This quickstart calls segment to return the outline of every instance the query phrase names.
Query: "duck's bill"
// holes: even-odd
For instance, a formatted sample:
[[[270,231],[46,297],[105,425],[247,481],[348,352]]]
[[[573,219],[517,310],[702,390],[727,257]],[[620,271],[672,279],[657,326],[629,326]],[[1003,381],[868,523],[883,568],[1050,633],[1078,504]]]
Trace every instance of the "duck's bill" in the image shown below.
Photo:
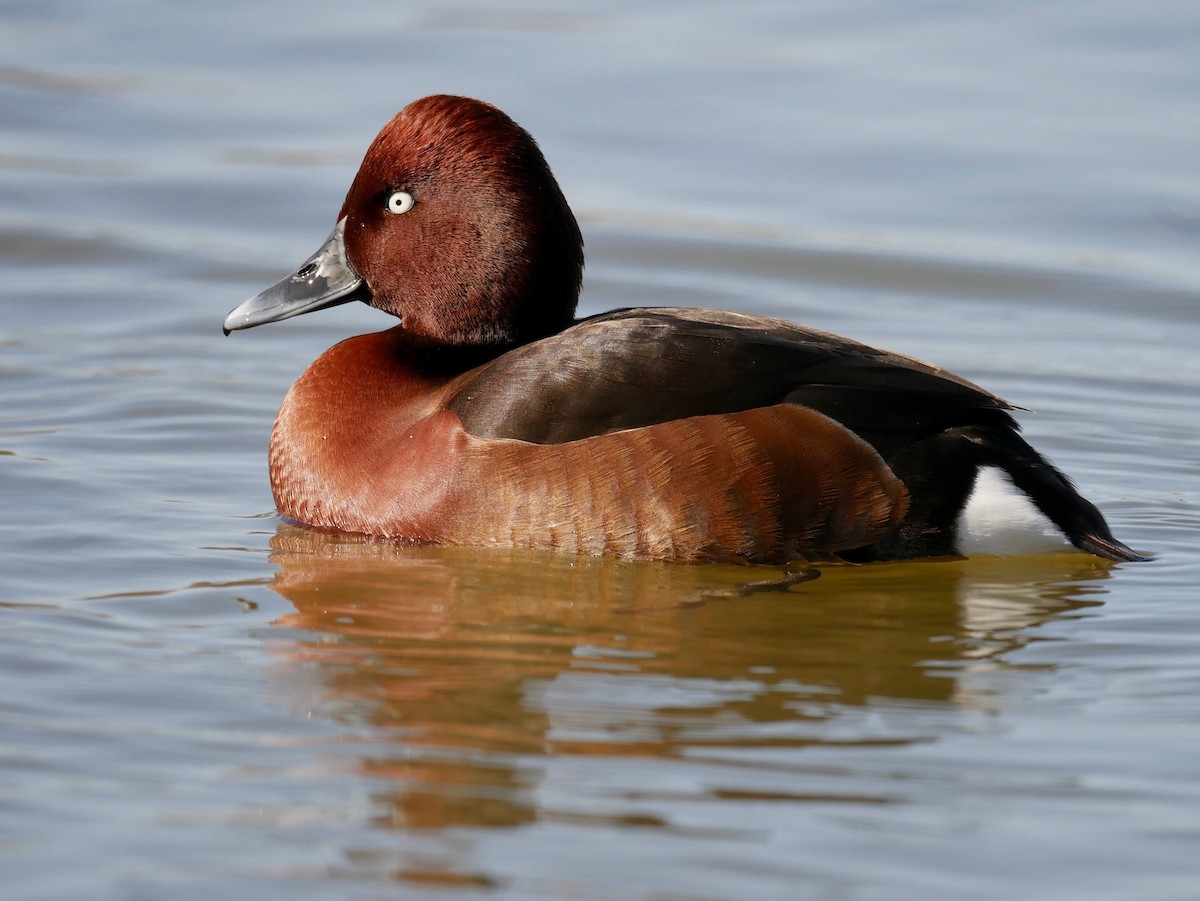
[[[364,281],[347,259],[344,240],[345,218],[342,218],[320,249],[294,273],[246,301],[230,312],[224,321],[223,330],[226,335],[235,330],[245,329],[266,323],[279,321],[317,310],[356,300],[370,300],[370,293]]]

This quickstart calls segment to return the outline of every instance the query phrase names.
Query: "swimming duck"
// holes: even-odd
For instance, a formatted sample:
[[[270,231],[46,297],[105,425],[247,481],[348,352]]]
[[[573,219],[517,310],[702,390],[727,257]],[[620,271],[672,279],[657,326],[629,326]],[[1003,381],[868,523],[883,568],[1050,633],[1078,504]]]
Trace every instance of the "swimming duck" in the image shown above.
[[[866,561],[959,554],[961,519],[981,471],[999,471],[1074,546],[1103,558],[1127,562],[1142,558],[1113,537],[1101,513],[1019,435],[1010,403],[939,367],[784,320],[730,312],[684,308],[625,309],[575,320],[583,263],[582,238],[573,214],[533,138],[499,109],[475,99],[438,95],[414,101],[387,123],[366,152],[327,242],[293,274],[232,310],[224,322],[225,334],[351,301],[363,301],[400,319],[394,328],[345,340],[319,356],[288,392],[273,428],[269,454],[271,486],[281,516],[310,526],[420,542],[527,547],[639,559],[778,563],[797,559]]]

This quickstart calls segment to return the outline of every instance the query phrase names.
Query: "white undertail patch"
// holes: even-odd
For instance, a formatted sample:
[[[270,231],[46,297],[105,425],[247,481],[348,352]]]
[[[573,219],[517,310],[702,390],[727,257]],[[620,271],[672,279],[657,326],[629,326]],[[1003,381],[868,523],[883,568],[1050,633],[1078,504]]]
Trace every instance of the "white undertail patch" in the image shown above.
[[[967,556],[984,555],[1027,555],[1064,551],[1071,547],[1062,533],[1032,502],[1026,495],[1014,486],[1006,473],[995,467],[982,467],[979,472],[972,492],[957,521],[957,542],[959,552]]]

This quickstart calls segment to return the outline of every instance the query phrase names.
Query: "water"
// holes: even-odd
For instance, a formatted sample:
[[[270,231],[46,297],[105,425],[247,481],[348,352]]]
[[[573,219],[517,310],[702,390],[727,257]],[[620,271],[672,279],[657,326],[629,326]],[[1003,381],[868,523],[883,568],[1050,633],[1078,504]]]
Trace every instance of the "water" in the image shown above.
[[[1196,626],[1200,298],[1199,14],[1185,2],[1010,4],[992,9],[940,3],[443,4],[50,2],[0,5],[0,304],[0,886],[4,898],[872,898],[1188,898],[1200,895],[1200,630]],[[275,520],[264,467],[269,426],[286,386],[329,343],[387,323],[358,304],[222,339],[223,314],[305,258],[325,236],[368,140],[400,105],[434,90],[484,96],[535,133],[580,217],[590,253],[582,312],[646,303],[715,306],[789,317],[944,364],[1028,408],[1026,433],[1102,507],[1122,540],[1159,555],[1153,564],[1114,566],[1079,555],[826,569],[819,579],[781,588],[779,570],[662,566],[465,549],[403,548],[312,535]]]

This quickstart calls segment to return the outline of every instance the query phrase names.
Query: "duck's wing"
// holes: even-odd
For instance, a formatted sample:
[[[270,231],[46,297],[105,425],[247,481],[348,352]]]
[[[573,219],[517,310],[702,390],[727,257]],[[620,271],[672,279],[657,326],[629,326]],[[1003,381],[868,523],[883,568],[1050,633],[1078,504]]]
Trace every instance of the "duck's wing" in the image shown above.
[[[462,376],[450,393],[449,405],[468,434],[481,439],[512,439],[551,446],[648,427],[664,449],[673,447],[681,465],[699,472],[671,430],[704,415],[727,420],[731,415],[789,404],[825,415],[845,429],[821,432],[836,447],[835,457],[850,459],[860,439],[873,447],[906,486],[913,503],[903,524],[876,547],[866,548],[861,559],[888,559],[954,552],[954,525],[981,466],[998,466],[1079,548],[1117,561],[1141,558],[1113,538],[1101,514],[1073,488],[1070,481],[1020,438],[1007,401],[940,367],[781,320],[717,311],[667,308],[618,311],[586,320],[559,334],[510,352]],[[765,438],[765,430],[749,430],[754,442],[769,450],[780,442],[794,442],[801,432]],[[869,467],[861,466],[840,485],[873,484]],[[835,518],[860,517],[862,504],[848,503]],[[806,458],[805,464],[823,475],[835,470]],[[600,450],[593,442],[580,442],[579,454]],[[815,418],[794,428],[820,430]]]
[[[465,376],[449,404],[469,434],[484,438],[511,438],[541,444],[554,444],[695,416],[738,412],[789,402],[824,413],[867,441],[887,460],[920,436],[984,419],[1012,426],[1008,402],[954,374],[926,363],[782,320],[728,312],[679,308],[621,310],[588,319],[559,334],[509,352]]]

